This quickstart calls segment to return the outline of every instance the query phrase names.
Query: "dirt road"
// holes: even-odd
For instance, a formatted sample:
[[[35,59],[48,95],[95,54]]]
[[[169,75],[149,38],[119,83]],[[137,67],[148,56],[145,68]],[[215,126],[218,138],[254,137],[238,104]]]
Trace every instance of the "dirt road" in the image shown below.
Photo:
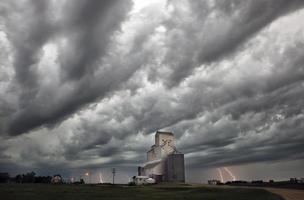
[[[219,187],[223,188],[224,187],[228,188],[235,187],[259,189],[264,189],[276,194],[280,195],[282,197],[286,200],[304,200],[304,190],[288,189],[275,188],[259,187],[234,186],[221,185],[221,186],[208,185],[204,184],[205,187]],[[202,186],[202,184],[192,184],[192,186]]]
[[[285,189],[271,188],[263,188],[271,192],[279,195],[285,199],[286,200],[304,200],[304,190]]]

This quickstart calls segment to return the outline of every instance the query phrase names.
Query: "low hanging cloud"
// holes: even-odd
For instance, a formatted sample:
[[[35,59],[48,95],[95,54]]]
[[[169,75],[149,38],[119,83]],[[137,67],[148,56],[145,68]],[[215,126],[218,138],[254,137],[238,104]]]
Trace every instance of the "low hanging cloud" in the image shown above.
[[[1,162],[3,166],[14,165],[61,168],[65,167],[76,168],[118,165],[128,167],[133,167],[145,161],[144,153],[153,140],[153,133],[160,129],[174,131],[178,149],[186,154],[187,167],[217,167],[262,162],[271,162],[304,159],[301,149],[304,140],[301,133],[304,116],[303,106],[304,82],[304,55],[303,51],[304,27],[298,24],[304,15],[303,8],[304,4],[301,0],[196,1],[156,1],[144,3],[139,1],[56,1],[45,2],[32,0],[21,1],[5,1],[0,3],[0,58],[0,106]]]

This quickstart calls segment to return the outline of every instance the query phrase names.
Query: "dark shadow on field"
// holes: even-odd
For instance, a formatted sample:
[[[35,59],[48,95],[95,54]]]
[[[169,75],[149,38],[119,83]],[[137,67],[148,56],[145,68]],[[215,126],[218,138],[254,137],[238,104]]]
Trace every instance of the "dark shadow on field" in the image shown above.
[[[141,199],[150,200],[159,200],[163,199],[168,200],[194,200],[198,199],[211,200],[257,200],[283,200],[278,196],[267,191],[259,189],[226,188],[215,188],[200,186],[201,187],[191,186],[172,185],[136,186],[128,186],[124,185],[114,186],[108,185],[104,186],[98,185],[61,185],[39,184],[2,184],[0,187],[0,198],[6,200],[81,200],[98,200],[96,199],[133,200]]]

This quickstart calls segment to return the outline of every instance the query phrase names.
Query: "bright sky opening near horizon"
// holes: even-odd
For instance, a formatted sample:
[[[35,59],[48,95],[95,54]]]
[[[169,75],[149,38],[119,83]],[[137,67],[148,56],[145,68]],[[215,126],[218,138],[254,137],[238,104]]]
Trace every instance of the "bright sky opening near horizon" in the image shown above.
[[[304,1],[300,0],[150,0],[92,0],[88,1],[76,0],[2,0],[0,5],[0,171],[14,175],[31,171],[41,175],[61,174],[65,177],[79,177],[89,173],[93,182],[111,182],[111,168],[115,166],[117,182],[126,182],[137,172],[137,166],[145,162],[146,152],[153,143],[154,134],[158,129],[175,133],[177,149],[185,154],[186,178],[188,182],[204,182],[209,179],[239,180],[268,179],[280,180],[304,176],[304,133]]]

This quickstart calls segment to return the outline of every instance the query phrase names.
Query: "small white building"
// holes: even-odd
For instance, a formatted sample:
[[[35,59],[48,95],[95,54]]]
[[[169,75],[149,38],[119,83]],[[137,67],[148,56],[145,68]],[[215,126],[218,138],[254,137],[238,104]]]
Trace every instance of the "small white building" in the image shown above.
[[[147,176],[135,176],[133,181],[135,181],[133,182],[137,185],[141,185],[154,184],[155,182],[155,180],[154,179]]]

